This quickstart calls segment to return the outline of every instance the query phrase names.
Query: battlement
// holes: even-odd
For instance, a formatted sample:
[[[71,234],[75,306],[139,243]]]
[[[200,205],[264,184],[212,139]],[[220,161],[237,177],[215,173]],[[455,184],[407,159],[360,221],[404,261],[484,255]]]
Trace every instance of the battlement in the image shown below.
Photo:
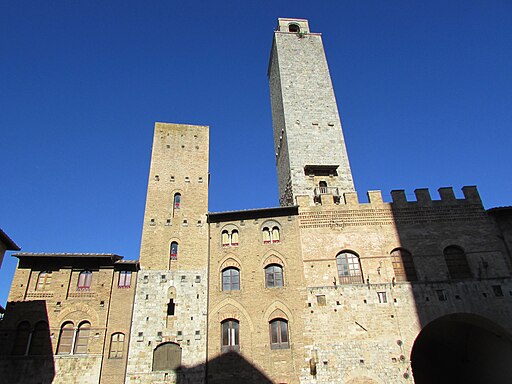
[[[346,192],[339,196],[329,193],[322,194],[319,199],[313,200],[311,196],[302,195],[297,197],[297,204],[302,207],[315,205],[348,207],[353,208],[359,207],[362,208],[370,208],[381,207],[385,205],[389,205],[394,208],[409,208],[447,206],[460,206],[477,205],[482,206],[481,199],[476,186],[463,186],[462,190],[464,197],[460,199],[456,197],[452,187],[443,187],[438,189],[440,199],[432,199],[429,189],[425,188],[414,189],[416,201],[407,200],[405,190],[391,190],[391,202],[385,202],[380,190],[367,191],[368,203],[360,203],[357,192]]]

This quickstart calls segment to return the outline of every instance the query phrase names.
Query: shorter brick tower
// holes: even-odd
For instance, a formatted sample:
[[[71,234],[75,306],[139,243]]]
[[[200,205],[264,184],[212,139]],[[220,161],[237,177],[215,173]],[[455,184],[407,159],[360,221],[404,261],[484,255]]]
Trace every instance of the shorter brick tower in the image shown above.
[[[140,255],[141,271],[136,294],[127,382],[132,383],[151,383],[166,380],[173,382],[178,377],[169,377],[169,372],[181,366],[198,366],[206,361],[206,337],[208,230],[206,222],[208,195],[208,127],[174,124],[156,123],[155,128]],[[199,384],[204,378],[204,370],[198,369],[194,382]]]

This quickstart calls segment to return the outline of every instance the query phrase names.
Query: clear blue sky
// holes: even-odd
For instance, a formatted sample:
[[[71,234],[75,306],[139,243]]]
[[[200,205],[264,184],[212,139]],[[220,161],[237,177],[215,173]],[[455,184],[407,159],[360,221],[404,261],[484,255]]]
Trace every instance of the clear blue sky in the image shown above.
[[[504,0],[460,1],[234,1],[0,1],[0,136],[2,163],[0,226],[27,252],[114,252],[132,260],[138,258],[154,121],[210,125],[210,211],[278,206],[268,85],[266,74],[273,30],[278,17],[308,18],[312,32],[322,32],[354,175],[361,201],[369,189],[380,189],[387,195],[391,189],[406,189],[411,195],[415,188],[453,186],[459,196],[462,185],[478,185],[486,208],[512,204],[511,158],[512,84],[512,2]],[[5,303],[16,260],[7,255],[0,273],[0,303]]]

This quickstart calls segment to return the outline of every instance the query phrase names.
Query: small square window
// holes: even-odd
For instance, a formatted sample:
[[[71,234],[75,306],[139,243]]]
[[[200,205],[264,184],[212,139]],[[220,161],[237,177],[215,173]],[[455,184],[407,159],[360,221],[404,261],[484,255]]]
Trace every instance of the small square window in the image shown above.
[[[318,306],[325,306],[326,304],[326,299],[325,295],[319,295],[315,298],[317,298],[317,302]]]

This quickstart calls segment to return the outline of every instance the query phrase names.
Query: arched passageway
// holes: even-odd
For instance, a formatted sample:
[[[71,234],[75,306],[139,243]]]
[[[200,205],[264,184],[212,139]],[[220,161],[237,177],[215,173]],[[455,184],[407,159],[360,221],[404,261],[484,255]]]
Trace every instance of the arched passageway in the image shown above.
[[[431,322],[421,331],[414,344],[411,354],[411,363],[415,384],[443,384],[447,383],[482,384],[493,384],[512,383],[512,338],[507,332],[494,323],[482,317],[468,314],[455,314],[442,317]]]

